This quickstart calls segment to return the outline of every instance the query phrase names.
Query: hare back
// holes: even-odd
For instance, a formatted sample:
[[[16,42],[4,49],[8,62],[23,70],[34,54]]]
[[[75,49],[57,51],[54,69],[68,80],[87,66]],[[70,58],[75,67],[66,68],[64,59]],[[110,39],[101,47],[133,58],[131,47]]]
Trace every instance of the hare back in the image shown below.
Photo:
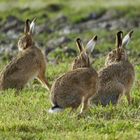
[[[102,69],[99,73],[99,81],[101,82],[99,82],[102,86],[109,82],[109,81],[113,81],[115,79],[126,86],[133,84],[135,78],[135,74],[133,65],[127,61],[128,62],[120,62],[110,65],[109,66]]]
[[[88,84],[89,85],[91,84],[91,80],[93,84],[95,80],[95,82],[98,80],[96,80],[98,76],[97,72],[94,69],[90,68],[79,68],[77,69],[76,69],[72,71],[68,72],[65,74],[56,79],[52,87],[52,91],[55,88],[60,88],[61,90],[62,86],[64,88],[71,87],[79,85],[78,87],[81,86],[81,87],[85,86],[85,88],[88,88]],[[75,87],[74,88],[75,90]]]
[[[19,53],[17,57],[12,60],[4,69],[2,72],[0,77],[1,81],[1,86],[5,87],[6,88],[11,88],[15,87],[19,85],[21,87],[20,85],[24,86],[28,81],[38,75],[39,70],[42,62],[40,61],[44,61],[42,56],[41,55],[43,54],[38,54],[42,52],[40,51],[39,53],[38,49],[34,48],[29,48],[28,50],[22,53]]]
[[[91,97],[92,96],[95,94],[94,91],[96,89],[97,89],[98,76],[96,72],[96,71],[91,68],[80,68],[75,70],[74,70],[67,73],[58,78],[54,83],[51,90],[51,97],[53,104],[56,104],[63,108],[67,107],[71,107],[75,108],[79,106],[82,100],[82,97],[87,96]]]

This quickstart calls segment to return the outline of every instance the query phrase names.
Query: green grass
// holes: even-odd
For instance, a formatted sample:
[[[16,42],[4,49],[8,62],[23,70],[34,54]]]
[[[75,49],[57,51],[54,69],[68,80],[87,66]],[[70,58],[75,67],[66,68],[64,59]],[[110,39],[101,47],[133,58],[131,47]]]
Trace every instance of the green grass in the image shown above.
[[[91,113],[84,119],[77,120],[76,114],[69,115],[69,110],[67,110],[63,113],[56,115],[50,115],[47,111],[51,106],[49,99],[49,95],[46,90],[42,88],[38,85],[35,86],[28,89],[24,89],[19,95],[15,95],[13,90],[6,91],[6,92],[0,96],[0,138],[16,139],[20,138],[21,139],[61,139],[62,137],[65,139],[91,139],[95,138],[102,139],[104,138],[109,139],[129,139],[130,137],[134,139],[139,139],[140,131],[140,125],[139,121],[140,117],[140,109],[139,104],[140,96],[136,95],[132,95],[135,99],[135,103],[129,107],[126,102],[122,103],[115,107],[111,105],[105,108],[101,107],[102,106],[96,107],[91,109]],[[140,90],[136,89],[133,92],[133,94],[139,94]]]
[[[79,120],[77,118],[77,114],[79,110],[73,114],[69,114],[69,109],[64,111],[64,112],[57,115],[52,115],[48,114],[48,109],[52,106],[49,98],[49,94],[37,81],[27,87],[18,95],[16,95],[14,90],[3,91],[0,96],[0,138],[2,139],[7,138],[8,140],[15,139],[13,140],[20,139],[52,139],[58,139],[56,140],[63,139],[72,139],[76,140],[81,139],[106,139],[106,140],[110,139],[114,140],[115,139],[140,139],[140,121],[139,123],[140,116],[140,94],[139,82],[137,78],[134,88],[133,87],[132,96],[134,99],[134,103],[131,105],[129,107],[126,100],[124,96],[119,105],[115,106],[101,107],[103,106],[95,107],[91,108],[91,113],[87,114],[86,118],[83,118]],[[61,63],[55,67],[50,65],[49,64],[47,73],[50,81],[52,81],[62,73],[63,73],[69,69],[68,63]],[[94,65],[98,68],[98,63],[102,66],[103,60],[97,61]],[[139,67],[135,67],[137,72],[139,77]]]
[[[70,140],[92,140],[96,139],[101,140],[136,140],[140,139],[140,68],[140,57],[138,57],[140,50],[140,32],[138,28],[134,28],[134,35],[132,41],[128,47],[130,54],[131,62],[135,64],[136,76],[136,80],[132,92],[132,96],[134,99],[134,103],[129,106],[124,96],[121,102],[116,106],[112,106],[104,107],[100,106],[91,108],[91,113],[87,114],[86,118],[77,119],[77,114],[79,110],[73,114],[69,114],[69,109],[57,115],[52,115],[48,114],[48,110],[51,106],[49,94],[36,80],[28,85],[19,95],[16,95],[14,90],[1,91],[0,96],[0,140],[63,140],[61,139]],[[135,18],[139,18],[140,14],[139,15],[140,1],[138,0],[133,1],[131,0],[93,0],[74,0],[55,0],[49,1],[41,0],[39,1],[35,0],[34,3],[31,1],[21,0],[17,1],[5,0],[0,0],[0,18],[4,23],[9,15],[13,15],[24,21],[27,17],[32,18],[37,17],[37,25],[42,23],[47,20],[41,16],[46,13],[49,19],[54,20],[60,15],[64,15],[68,17],[70,23],[74,24],[80,21],[81,19],[86,17],[89,13],[105,11],[109,9],[116,9],[124,13],[124,17],[130,20],[134,20]],[[118,30],[109,31],[102,29],[97,30],[92,29],[82,32],[81,34],[73,33],[65,36],[74,41],[67,44],[68,47],[76,48],[74,40],[78,37],[82,38],[85,44],[93,35],[97,34],[99,38],[98,43],[96,47],[103,55],[96,59],[93,65],[97,71],[104,65],[105,56],[108,52],[109,48],[115,48],[115,35]],[[61,58],[58,65],[54,65],[48,64],[46,74],[51,85],[55,78],[64,73],[70,69],[70,65],[73,59],[72,57],[68,58],[59,48],[58,51],[52,54],[51,58],[53,58],[61,54]],[[44,43],[52,39],[57,39],[60,35],[56,32],[51,34],[43,33],[37,36],[36,40]],[[52,12],[47,9],[51,3],[62,5],[62,10],[57,12]],[[1,61],[0,66],[0,70],[1,70],[8,61]],[[22,13],[21,14],[20,10],[28,7],[32,8]],[[6,36],[0,35],[1,40],[5,39]],[[126,32],[130,29],[122,29]],[[7,6],[10,5],[10,8]]]

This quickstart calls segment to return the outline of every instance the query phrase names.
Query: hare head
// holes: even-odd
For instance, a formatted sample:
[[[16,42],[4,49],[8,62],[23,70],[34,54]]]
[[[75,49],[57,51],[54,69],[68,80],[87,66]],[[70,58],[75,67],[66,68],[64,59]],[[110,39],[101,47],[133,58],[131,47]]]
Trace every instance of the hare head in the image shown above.
[[[128,32],[128,35],[127,33],[123,39],[123,32],[121,31],[119,31],[116,36],[116,44],[117,48],[111,51],[108,55],[106,61],[106,65],[112,64],[112,63],[120,61],[124,61],[128,60],[128,58],[127,53],[125,49],[129,43],[131,39],[133,32],[133,31]]]
[[[32,37],[34,31],[35,25],[35,19],[33,19],[33,20],[30,24],[30,20],[28,18],[25,23],[24,32],[24,33],[19,39],[18,43],[18,47],[19,51],[22,51],[29,47],[31,47],[34,43]]]
[[[79,57],[78,55],[74,60],[73,65],[72,63],[72,68],[73,70],[78,68],[89,67],[90,67],[90,63],[89,56],[93,50],[96,44],[97,40],[97,36],[95,36],[87,43],[86,47],[83,47],[83,46],[82,42],[80,38],[77,38],[76,42],[80,55],[79,53]]]

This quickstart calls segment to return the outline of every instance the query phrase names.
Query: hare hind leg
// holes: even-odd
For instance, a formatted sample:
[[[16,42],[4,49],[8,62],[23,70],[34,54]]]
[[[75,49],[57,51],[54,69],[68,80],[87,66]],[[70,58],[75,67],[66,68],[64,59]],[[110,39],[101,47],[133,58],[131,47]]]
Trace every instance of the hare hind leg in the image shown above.
[[[120,103],[120,100],[122,96],[123,96],[125,92],[125,88],[124,85],[119,82],[116,83],[115,81],[112,86],[112,89],[114,90],[110,91],[110,96],[111,100],[110,98],[111,103],[115,105],[116,104]]]
[[[83,97],[82,100],[81,104],[82,106],[81,107],[80,114],[84,113],[88,110],[89,104],[89,97]]]
[[[46,86],[47,90],[50,90],[50,86],[45,76],[45,71],[40,71],[37,77],[37,78],[42,84]]]
[[[127,99],[129,106],[131,104],[133,100],[130,94],[130,90],[129,90],[125,92],[125,95]]]
[[[87,98],[83,97],[81,105],[82,105],[81,108],[80,113],[78,115],[78,119],[82,118],[86,116],[86,112],[87,114],[89,110],[88,111],[89,105],[89,98]]]

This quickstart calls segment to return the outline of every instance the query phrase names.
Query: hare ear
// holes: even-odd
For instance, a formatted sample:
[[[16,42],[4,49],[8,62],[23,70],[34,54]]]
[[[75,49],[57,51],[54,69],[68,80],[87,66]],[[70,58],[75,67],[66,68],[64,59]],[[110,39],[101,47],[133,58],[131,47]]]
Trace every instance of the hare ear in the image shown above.
[[[129,34],[126,34],[122,41],[122,46],[124,47],[128,45],[131,40],[131,39],[133,32],[134,31],[130,31],[130,32],[127,33]]]
[[[83,47],[83,46],[82,42],[80,38],[77,38],[76,41],[77,46],[80,53],[84,50]]]
[[[24,33],[28,33],[30,30],[30,20],[28,18],[25,23],[24,32]]]
[[[30,26],[30,34],[33,34],[34,33],[35,25],[36,18],[34,18],[31,23]]]
[[[95,36],[87,43],[86,48],[86,52],[88,53],[92,53],[92,51],[93,51],[95,46],[97,42],[97,36]]]
[[[116,36],[116,40],[117,48],[123,47],[122,46],[122,40],[123,32],[121,31],[119,31]]]
[[[119,31],[116,36],[116,40],[117,48],[117,56],[116,60],[119,61],[121,58],[120,49],[118,48],[122,47],[122,40],[123,32],[121,31]]]

